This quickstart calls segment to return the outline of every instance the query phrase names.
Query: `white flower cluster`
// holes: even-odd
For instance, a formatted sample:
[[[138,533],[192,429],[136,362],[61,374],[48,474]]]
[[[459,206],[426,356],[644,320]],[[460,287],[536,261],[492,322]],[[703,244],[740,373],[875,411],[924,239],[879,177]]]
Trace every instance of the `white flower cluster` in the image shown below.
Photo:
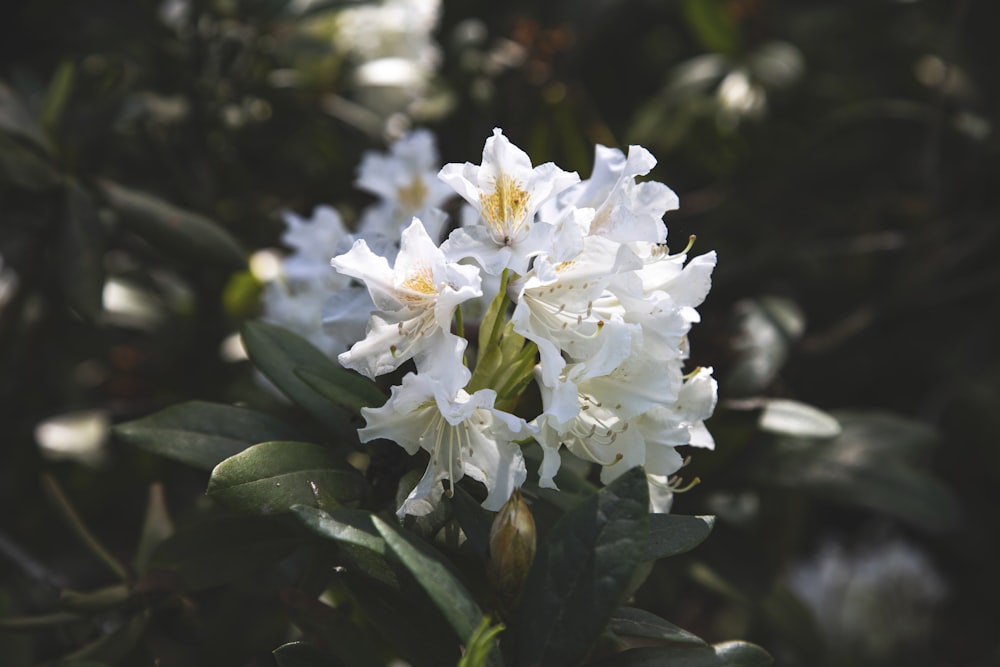
[[[420,158],[435,155],[429,135],[421,133],[404,138],[388,156],[366,156],[358,184],[383,198],[363,218],[351,248],[331,259],[338,275],[323,288],[336,290],[326,317],[327,330],[349,340],[350,313],[368,313],[366,330],[338,358],[342,365],[374,379],[412,360],[415,370],[405,375],[383,407],[362,410],[367,425],[359,431],[362,442],[390,438],[412,454],[423,448],[431,454],[426,473],[399,509],[399,514],[425,514],[465,474],[483,483],[489,492],[482,506],[496,511],[527,478],[520,443],[533,438],[543,447],[540,484],[554,489],[563,451],[601,465],[604,484],[635,465],[645,465],[653,511],[668,511],[682,457],[674,450],[679,445],[715,446],[703,422],[715,410],[716,384],[708,367],[683,373],[688,354],[687,334],[708,291],[716,259],[713,251],[687,261],[687,252],[669,254],[663,215],[678,206],[677,196],[662,183],[636,180],[648,174],[656,162],[647,150],[633,145],[627,153],[598,145],[591,177],[585,180],[550,163],[536,166],[496,128],[485,144],[481,164],[447,164],[435,176]],[[290,274],[349,238],[338,220],[330,225],[336,240],[298,244],[297,232],[330,216],[322,210],[310,224],[290,217],[288,241],[299,253],[288,260]],[[449,187],[468,202],[462,225],[437,244],[444,217],[436,208],[450,192]],[[534,380],[541,393],[541,413],[527,418],[513,414],[526,385]],[[474,359],[465,334],[465,313],[483,313]],[[388,237],[409,216],[397,249]],[[359,282],[365,285],[368,308],[359,308]],[[409,151],[418,142],[429,142],[421,151]]]

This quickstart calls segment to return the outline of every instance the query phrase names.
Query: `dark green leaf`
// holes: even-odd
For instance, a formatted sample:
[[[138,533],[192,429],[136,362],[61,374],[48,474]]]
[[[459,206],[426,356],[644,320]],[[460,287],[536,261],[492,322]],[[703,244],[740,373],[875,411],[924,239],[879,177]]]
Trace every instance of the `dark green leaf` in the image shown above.
[[[203,521],[183,528],[159,545],[152,555],[147,572],[151,575],[147,587],[166,581],[169,589],[198,590],[232,582],[276,562],[291,553],[298,544],[298,540],[285,524],[273,519],[247,516],[238,516]]]
[[[69,305],[88,321],[96,321],[102,310],[102,294],[104,285],[103,252],[104,232],[97,215],[96,209],[90,195],[74,182],[66,187],[65,211],[56,246],[56,260],[63,291]]]
[[[296,368],[294,373],[319,394],[331,401],[353,412],[359,412],[362,407],[379,407],[385,403],[386,397],[374,382],[352,371],[326,363],[322,369],[304,368]]]
[[[347,600],[344,604],[333,607],[318,599],[299,590],[286,589],[282,591],[281,597],[293,623],[304,632],[305,636],[316,638],[317,642],[346,665],[354,667],[384,667],[386,662],[379,647],[367,630],[356,623],[352,617],[353,605]]]
[[[319,393],[296,373],[296,369],[308,368],[312,374],[324,377],[336,377],[340,370],[326,355],[300,336],[279,326],[259,321],[252,321],[244,324],[242,331],[242,339],[249,357],[255,366],[277,386],[287,397],[307,411],[327,427],[338,434],[345,435],[354,432],[351,422],[353,414],[341,408]]]
[[[837,417],[842,427],[841,436],[829,441],[784,438],[762,460],[757,473],[762,482],[811,493],[832,501],[879,511],[901,518],[929,531],[944,531],[955,527],[960,520],[961,510],[953,491],[921,467],[918,463],[935,439],[932,431],[917,423],[888,415],[853,413],[838,413]]]
[[[513,639],[516,665],[527,667],[537,665],[555,666],[575,664],[584,657],[602,633],[613,612],[622,603],[634,573],[645,556],[649,530],[648,489],[644,471],[638,467],[628,471],[557,521],[541,545],[523,593]]]
[[[619,607],[612,615],[608,626],[611,631],[620,636],[639,637],[661,640],[676,643],[700,645],[706,645],[705,641],[693,634],[645,610],[631,607]]]
[[[705,540],[711,532],[715,521],[715,516],[690,516],[667,514],[651,514],[649,518],[649,536],[646,546],[644,558],[648,560],[663,558],[687,552],[695,547]]]
[[[114,426],[113,433],[125,442],[160,455],[205,470],[211,470],[222,461],[259,442],[278,440],[289,440],[301,438],[302,434],[292,427],[269,415],[240,407],[196,401],[192,401],[170,407],[147,417]]]
[[[0,185],[10,184],[17,188],[35,191],[44,191],[53,188],[61,183],[62,177],[41,152],[12,136],[0,131]]]
[[[372,521],[387,545],[414,577],[445,617],[462,642],[466,643],[474,634],[484,615],[482,611],[464,584],[456,578],[452,571],[439,556],[428,548],[418,546],[401,532],[376,516],[372,516]],[[499,656],[495,651],[489,664],[500,664]]]
[[[289,441],[274,441],[254,445],[218,464],[213,471],[206,492],[212,498],[227,506],[240,511],[268,514],[288,511],[293,505],[311,505],[325,510],[360,500],[367,491],[367,483],[357,471],[344,463],[328,449],[315,444]]]
[[[479,556],[485,561],[489,552],[489,540],[494,514],[485,509],[460,486],[456,486],[452,504],[455,517],[458,522],[468,541]]]
[[[304,642],[292,642],[280,646],[272,652],[278,667],[339,667],[342,663],[330,656],[325,654],[311,644]]]
[[[176,207],[152,195],[130,189],[110,181],[101,181],[100,187],[108,202],[119,214],[123,224],[155,246],[181,259],[207,262],[229,269],[240,269],[246,267],[246,252],[230,233],[215,222],[199,214]]]
[[[720,53],[731,53],[739,49],[741,38],[740,29],[729,5],[721,0],[684,0],[682,4],[683,11],[686,22],[697,38],[706,49]]]
[[[40,124],[25,107],[20,99],[10,87],[0,81],[0,131],[21,137],[29,140],[38,147],[43,149],[47,152],[51,152],[51,148]]]
[[[774,662],[772,657],[760,647],[746,642],[733,641],[716,644],[710,646],[685,648],[677,647],[647,647],[631,649],[592,663],[588,663],[587,667],[766,667]]]
[[[148,612],[143,612],[126,620],[106,634],[62,659],[58,664],[71,664],[81,661],[95,661],[116,664],[139,642],[148,620]]]

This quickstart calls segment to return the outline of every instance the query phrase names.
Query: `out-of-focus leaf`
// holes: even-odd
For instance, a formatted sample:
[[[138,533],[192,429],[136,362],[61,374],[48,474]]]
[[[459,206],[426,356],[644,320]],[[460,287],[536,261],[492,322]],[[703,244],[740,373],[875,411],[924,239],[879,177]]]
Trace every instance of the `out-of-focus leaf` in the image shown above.
[[[149,576],[145,587],[154,587],[166,579],[169,589],[199,590],[232,582],[274,563],[291,553],[300,542],[284,523],[271,518],[238,516],[207,520],[181,528],[158,546],[151,557],[147,572]]]
[[[840,423],[831,415],[813,406],[796,401],[784,399],[768,399],[759,418],[758,425],[761,430],[784,435],[809,438],[833,438],[841,433]]]
[[[180,462],[209,471],[224,460],[259,442],[298,439],[303,435],[292,427],[267,414],[240,407],[197,401],[191,401],[170,407],[147,417],[114,426],[112,430],[115,435],[130,444]]]
[[[776,376],[786,361],[791,344],[801,336],[805,328],[804,316],[796,304],[788,299],[765,296],[739,302],[734,308],[737,336],[734,346],[738,355],[737,361],[723,380],[725,391],[730,397],[744,397],[762,393]]]
[[[515,665],[569,665],[578,662],[598,639],[615,609],[622,603],[634,573],[644,558],[649,531],[648,490],[644,471],[638,467],[628,471],[557,521],[541,544],[523,593],[512,640]]]
[[[698,516],[689,516],[669,514],[649,514],[649,534],[644,553],[644,559],[649,560],[667,557],[687,552],[694,548],[706,539],[714,527],[715,517],[710,515]]]
[[[133,616],[114,629],[93,642],[62,658],[57,664],[74,664],[80,661],[88,661],[106,662],[110,664],[117,664],[140,640],[148,620],[148,611]]]
[[[246,267],[246,252],[232,235],[217,223],[202,215],[176,207],[150,194],[130,189],[113,182],[105,180],[100,182],[100,187],[109,204],[119,213],[122,223],[155,246],[182,259],[200,261],[235,270]]]
[[[631,649],[588,664],[587,667],[766,667],[773,664],[773,658],[761,647],[747,642],[731,641],[704,647],[647,647]]]
[[[283,644],[272,652],[278,667],[338,667],[342,664],[331,656],[325,654],[309,643],[300,641]]]
[[[373,0],[317,0],[303,5],[300,3],[286,3],[285,13],[302,19],[314,16],[324,12],[337,10],[356,5],[370,4]]]
[[[279,326],[259,321],[251,321],[244,324],[241,334],[248,355],[253,364],[289,398],[334,432],[343,435],[348,435],[354,432],[351,422],[352,414],[341,408],[319,393],[296,373],[296,369],[307,368],[315,375],[326,377],[337,377],[340,369],[322,352],[298,335]]]
[[[360,474],[341,460],[328,449],[315,444],[289,441],[276,441],[256,444],[218,464],[212,472],[206,495],[233,509],[261,514],[286,512],[294,505],[311,505],[323,510],[359,501],[366,493],[368,484]]]
[[[75,623],[86,619],[80,614],[72,612],[61,611],[47,614],[32,616],[10,616],[0,617],[0,630],[32,630],[46,628],[53,626]]]
[[[134,562],[135,569],[141,572],[145,570],[153,550],[174,532],[174,526],[169,514],[162,483],[154,483],[150,487],[146,512]]]
[[[705,641],[693,634],[645,610],[631,607],[620,607],[612,614],[608,628],[617,635],[632,637],[640,637],[684,644],[706,645]]]
[[[920,467],[919,462],[934,439],[932,431],[917,423],[889,415],[856,413],[835,413],[842,428],[841,435],[829,441],[802,440],[783,438],[761,462],[755,471],[761,482],[808,492],[829,500],[879,511],[901,518],[929,531],[938,532],[956,527],[961,517],[961,509],[953,491]]]
[[[19,98],[12,89],[0,81],[0,135],[4,132],[27,139],[47,152],[51,153],[51,148],[39,123],[25,107]]]
[[[734,15],[730,13],[730,6],[721,0],[683,0],[682,5],[683,13],[688,26],[706,49],[720,53],[732,53],[739,49],[741,42],[740,28]]]
[[[9,184],[17,188],[35,191],[44,191],[55,187],[61,183],[62,177],[41,152],[18,140],[17,138],[0,131],[0,186]]]
[[[318,393],[333,402],[354,412],[358,412],[362,407],[379,407],[385,403],[387,397],[380,391],[374,382],[354,372],[330,364],[321,369],[307,368],[298,368],[294,371],[301,379]]]
[[[104,281],[103,257],[104,233],[93,202],[89,194],[76,183],[71,183],[66,188],[65,212],[56,245],[56,264],[64,293],[70,306],[88,321],[96,321],[101,312]]]
[[[63,61],[58,67],[51,80],[41,112],[41,123],[45,129],[52,133],[58,124],[64,108],[72,90],[75,73],[75,66],[72,61]]]
[[[67,611],[88,615],[103,612],[120,605],[129,598],[129,588],[124,584],[115,584],[98,590],[82,592],[69,590],[61,590],[59,603],[61,608]]]
[[[475,632],[484,614],[464,584],[458,580],[443,560],[428,548],[419,546],[398,530],[374,515],[372,521],[390,549],[410,572],[442,613],[463,643],[467,643]],[[499,654],[494,651],[487,665],[502,665]]]

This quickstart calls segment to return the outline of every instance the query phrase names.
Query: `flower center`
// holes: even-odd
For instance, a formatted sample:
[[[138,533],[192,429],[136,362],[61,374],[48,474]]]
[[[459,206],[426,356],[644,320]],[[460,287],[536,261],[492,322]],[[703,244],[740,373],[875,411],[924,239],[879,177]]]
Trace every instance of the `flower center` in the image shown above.
[[[494,191],[488,195],[484,193],[480,194],[481,214],[488,226],[491,234],[495,241],[508,246],[523,224],[530,197],[517,180],[507,174],[501,173],[497,177],[494,184]]]
[[[407,210],[413,212],[418,211],[423,207],[428,191],[427,187],[419,176],[415,176],[412,182],[407,186],[403,186],[397,189],[397,199],[402,206]]]
[[[437,291],[433,283],[433,276],[429,267],[422,267],[408,277],[402,282],[401,287],[425,295],[435,295]]]

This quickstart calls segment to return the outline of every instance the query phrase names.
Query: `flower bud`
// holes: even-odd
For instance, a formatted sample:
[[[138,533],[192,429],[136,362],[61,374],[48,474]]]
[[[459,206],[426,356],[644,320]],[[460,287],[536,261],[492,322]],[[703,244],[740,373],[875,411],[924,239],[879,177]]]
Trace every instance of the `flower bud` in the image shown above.
[[[533,517],[527,504],[522,497],[519,490],[515,490],[510,498],[498,512],[492,524],[490,535],[490,559],[488,574],[496,592],[503,602],[509,605],[517,601],[530,569],[536,552],[536,531]]]

